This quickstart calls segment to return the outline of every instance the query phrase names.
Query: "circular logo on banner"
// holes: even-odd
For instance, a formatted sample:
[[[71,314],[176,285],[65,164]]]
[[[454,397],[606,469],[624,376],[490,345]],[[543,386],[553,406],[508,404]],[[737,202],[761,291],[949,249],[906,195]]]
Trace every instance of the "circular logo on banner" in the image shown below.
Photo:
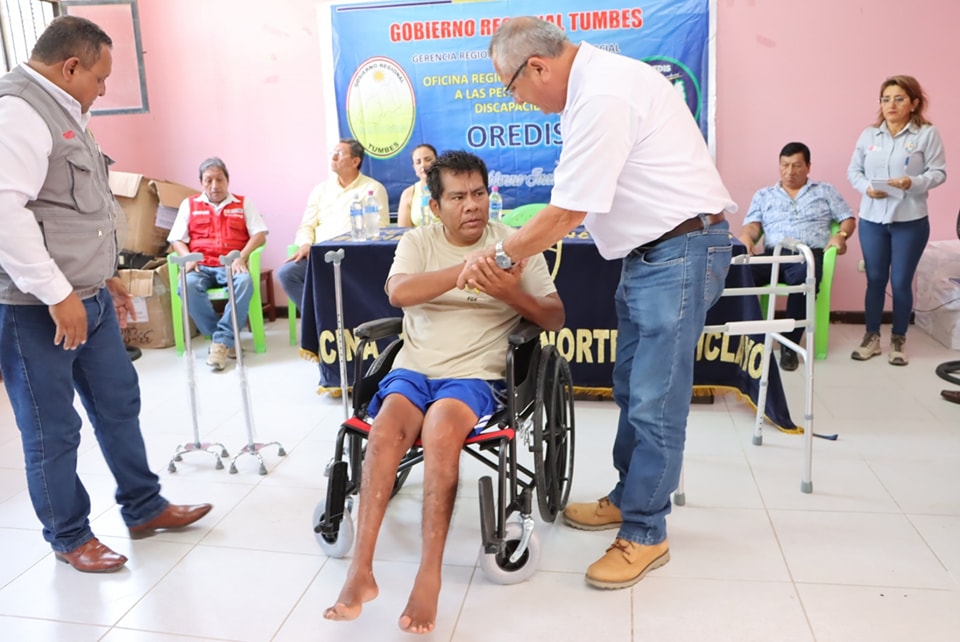
[[[373,57],[360,64],[350,80],[346,97],[347,122],[352,136],[362,144],[369,155],[378,159],[388,159],[399,153],[411,138],[414,129],[416,108],[414,91],[409,78],[401,67],[393,60],[383,57]]]
[[[701,102],[700,97],[701,92],[699,83],[688,67],[679,61],[664,57],[644,58],[646,63],[652,66],[667,78],[687,105],[695,119],[699,122]]]

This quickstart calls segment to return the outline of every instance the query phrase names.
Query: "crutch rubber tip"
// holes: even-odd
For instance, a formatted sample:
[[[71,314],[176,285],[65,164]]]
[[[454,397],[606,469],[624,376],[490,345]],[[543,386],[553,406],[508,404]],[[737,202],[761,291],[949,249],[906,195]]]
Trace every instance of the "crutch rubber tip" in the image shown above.
[[[235,463],[232,463],[230,467],[229,472],[231,474],[236,474],[238,471],[236,466]]]
[[[278,452],[278,456],[282,457],[286,456],[287,453],[283,447],[279,447]]]
[[[221,459],[219,458],[218,457],[216,464],[215,469],[219,470],[224,468],[224,466]]]
[[[176,473],[177,469],[173,462],[169,462],[167,469],[169,473]]]

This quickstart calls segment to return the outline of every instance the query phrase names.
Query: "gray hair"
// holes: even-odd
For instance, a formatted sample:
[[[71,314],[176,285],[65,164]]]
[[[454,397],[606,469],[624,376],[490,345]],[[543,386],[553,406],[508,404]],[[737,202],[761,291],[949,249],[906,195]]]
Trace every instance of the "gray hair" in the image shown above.
[[[351,156],[359,159],[362,165],[365,155],[365,150],[362,144],[355,139],[344,138],[339,141],[341,143],[347,144],[350,149]]]
[[[511,19],[501,25],[492,38],[487,53],[504,73],[517,69],[532,56],[540,56],[551,58],[559,57],[570,41],[564,31],[554,24],[532,16],[526,16]]]
[[[202,162],[199,168],[199,177],[201,181],[205,171],[211,168],[217,168],[221,170],[226,178],[229,180],[229,173],[224,162],[218,157],[211,157]]]

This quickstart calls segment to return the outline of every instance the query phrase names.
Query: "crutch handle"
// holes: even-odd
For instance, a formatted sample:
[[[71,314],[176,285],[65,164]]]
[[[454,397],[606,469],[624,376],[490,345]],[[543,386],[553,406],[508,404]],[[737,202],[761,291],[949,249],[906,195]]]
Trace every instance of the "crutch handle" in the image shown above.
[[[339,264],[343,260],[344,256],[344,252],[343,248],[336,250],[332,250],[325,253],[324,257],[325,263],[330,263]]]
[[[241,258],[241,254],[238,250],[234,250],[224,256],[221,256],[219,260],[221,266],[226,266],[231,265],[235,260]]]
[[[203,256],[200,252],[192,252],[185,255],[173,255],[169,258],[172,262],[182,267],[187,263],[194,262],[202,260]]]

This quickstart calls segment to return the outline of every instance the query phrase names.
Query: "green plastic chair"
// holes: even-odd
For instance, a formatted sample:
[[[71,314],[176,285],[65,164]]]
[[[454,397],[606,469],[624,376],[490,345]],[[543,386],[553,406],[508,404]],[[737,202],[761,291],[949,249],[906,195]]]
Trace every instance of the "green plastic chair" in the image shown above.
[[[831,302],[831,291],[837,253],[837,247],[831,246],[825,250],[823,258],[823,271],[819,289],[815,302],[814,358],[819,361],[827,358],[829,342]],[[761,310],[766,312],[768,304],[768,295],[760,296]],[[831,235],[835,235],[841,227],[834,221],[831,225]]]
[[[297,304],[293,300],[288,298],[288,314],[289,336],[290,345],[297,346]],[[296,253],[299,248],[299,246],[295,244],[290,244],[287,249],[287,257],[291,256]]]
[[[518,207],[503,214],[501,220],[504,224],[516,227],[521,227],[537,213],[547,205],[546,203],[529,203]]]
[[[263,353],[266,349],[266,344],[261,292],[261,260],[262,252],[265,246],[261,246],[252,252],[248,261],[249,270],[254,286],[254,291],[249,306],[248,318],[254,341],[254,349],[256,353]],[[182,300],[178,293],[179,283],[179,266],[169,259],[173,255],[168,255],[168,267],[170,286],[172,317],[176,350],[178,356],[183,355],[185,348],[182,315]],[[229,296],[227,287],[209,289],[207,293],[209,300],[228,300]],[[239,336],[236,341],[239,345]]]

